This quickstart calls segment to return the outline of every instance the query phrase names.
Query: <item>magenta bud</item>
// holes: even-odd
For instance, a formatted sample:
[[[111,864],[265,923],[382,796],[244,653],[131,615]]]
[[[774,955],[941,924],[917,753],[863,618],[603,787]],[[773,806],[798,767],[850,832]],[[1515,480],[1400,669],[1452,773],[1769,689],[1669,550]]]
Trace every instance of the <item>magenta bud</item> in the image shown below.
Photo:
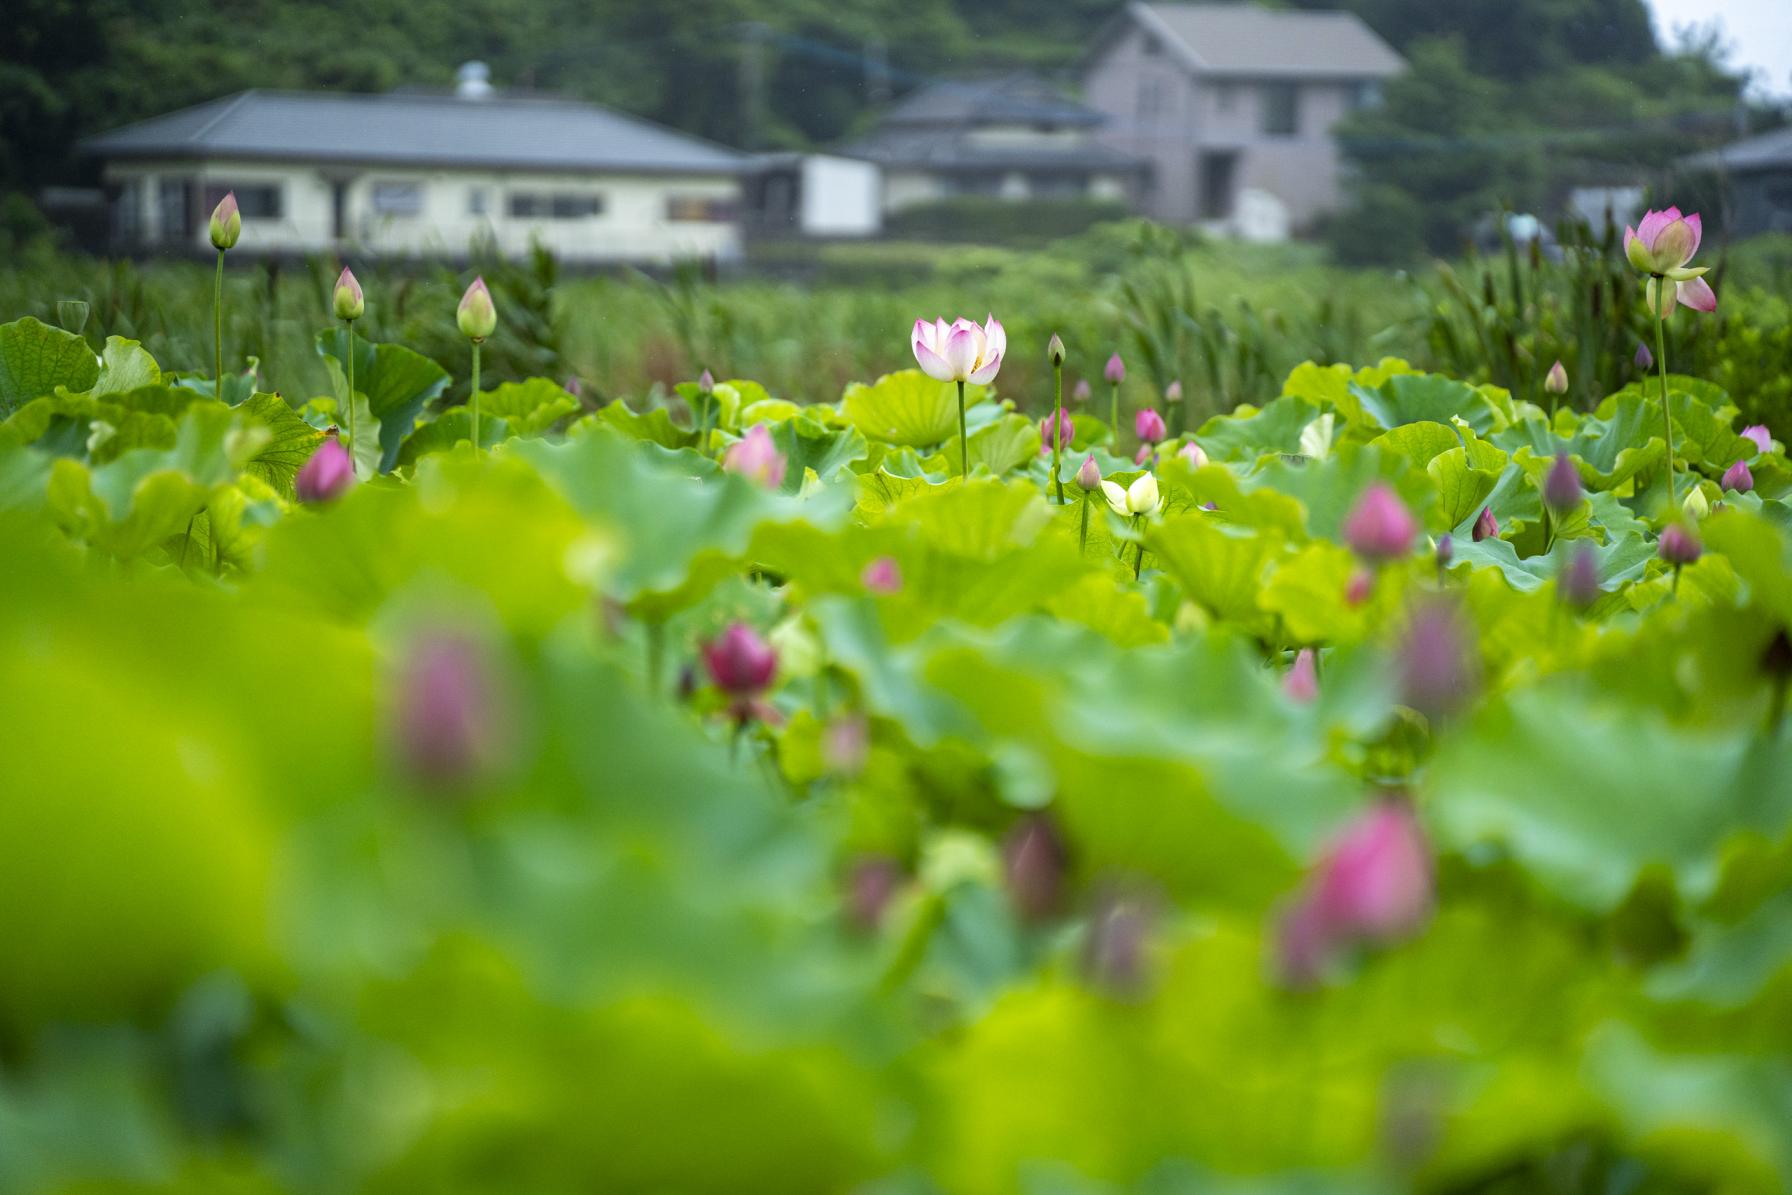
[[[787,459],[778,449],[770,432],[764,424],[753,424],[743,437],[726,450],[723,460],[723,470],[741,475],[772,489],[780,487],[785,480],[788,464]]]
[[[738,700],[750,700],[758,697],[771,684],[777,668],[777,653],[747,623],[737,621],[703,647],[702,653],[705,666],[714,684],[725,693]]]
[[[1167,431],[1164,420],[1156,410],[1151,408],[1144,408],[1138,412],[1135,418],[1135,434],[1144,444],[1157,444],[1165,438]]]
[[[1091,452],[1087,457],[1077,472],[1075,479],[1079,487],[1085,491],[1092,492],[1100,488],[1102,477],[1094,456]]]
[[[1315,651],[1310,648],[1304,648],[1297,652],[1294,662],[1283,680],[1283,692],[1292,700],[1302,703],[1311,702],[1317,698],[1319,691]]]
[[[1374,575],[1368,568],[1357,568],[1348,578],[1345,590],[1345,600],[1348,605],[1353,607],[1361,605],[1369,599],[1372,594],[1374,583]]]
[[[1500,526],[1490,508],[1484,508],[1482,512],[1478,515],[1472,529],[1472,538],[1476,543],[1491,538],[1498,538],[1500,534]]]
[[[1182,402],[1184,398],[1184,391],[1183,386],[1179,379],[1171,380],[1164,393],[1164,399],[1167,404],[1174,404]]]
[[[1761,453],[1769,453],[1772,449],[1772,438],[1768,428],[1764,425],[1749,425],[1743,429],[1740,435],[1754,444]]]
[[[1430,912],[1433,898],[1433,874],[1429,847],[1410,804],[1397,798],[1382,799],[1344,828],[1325,853],[1310,893],[1321,927],[1330,935],[1384,942],[1409,935],[1423,924]]]
[[[1397,559],[1407,554],[1418,531],[1418,524],[1394,490],[1384,482],[1377,481],[1370,485],[1346,517],[1343,527],[1344,540],[1362,558],[1375,564]]]
[[[1564,602],[1575,609],[1587,609],[1597,598],[1600,590],[1596,557],[1591,547],[1583,543],[1562,570],[1558,580],[1558,592]]]
[[[1067,850],[1050,817],[1042,813],[1023,818],[1004,839],[1002,851],[1005,884],[1014,907],[1023,920],[1036,922],[1047,918],[1057,911],[1062,898],[1068,867]]]
[[[1074,424],[1068,411],[1059,410],[1056,414],[1058,429],[1058,447],[1063,450],[1068,448],[1075,434]],[[1049,452],[1052,448],[1052,425],[1055,417],[1049,413],[1040,420],[1040,427],[1042,446],[1042,452]]]
[[[1725,490],[1740,493],[1750,492],[1755,487],[1752,473],[1745,461],[1738,459],[1723,475],[1721,483]]]
[[[1452,562],[1454,553],[1452,536],[1445,534],[1438,539],[1435,549],[1435,559],[1440,568],[1447,569]]]
[[[335,435],[328,435],[294,475],[294,491],[298,501],[308,504],[323,504],[338,498],[352,486],[355,480],[352,462],[348,452]]]
[[[861,574],[861,581],[868,591],[878,594],[894,594],[901,590],[903,583],[901,571],[895,559],[889,556],[881,556],[868,563]]]
[[[704,369],[701,373],[697,383],[701,392],[706,393],[713,391],[715,384],[714,376],[710,370]]]
[[[1677,567],[1697,562],[1702,553],[1702,546],[1695,532],[1684,523],[1672,523],[1662,531],[1658,543],[1658,555],[1665,561]]]
[[[1111,385],[1120,385],[1124,380],[1126,372],[1124,363],[1120,355],[1116,352],[1110,358],[1106,364],[1104,371],[1105,380]]]
[[[1543,486],[1543,498],[1546,505],[1558,515],[1571,511],[1579,505],[1583,497],[1583,490],[1579,474],[1570,457],[1565,454],[1557,454],[1546,476]]]
[[[411,641],[401,664],[397,685],[394,726],[398,756],[409,774],[425,784],[446,788],[474,780],[499,765],[509,733],[507,701],[487,646],[474,636],[436,630]]]
[[[1048,343],[1048,356],[1051,363],[1054,367],[1062,367],[1066,354],[1064,343],[1059,335],[1054,332]]]
[[[847,919],[853,927],[863,932],[874,932],[880,925],[891,901],[901,886],[903,875],[901,867],[895,860],[883,855],[867,855],[858,859],[849,867],[845,882],[845,911]]]
[[[1633,358],[1633,363],[1639,370],[1646,371],[1652,367],[1654,363],[1653,356],[1646,343],[1639,339]]]
[[[1558,395],[1563,394],[1567,391],[1569,383],[1567,373],[1562,363],[1558,358],[1547,372],[1544,383],[1544,389],[1549,393]]]
[[[1073,402],[1088,402],[1092,396],[1092,388],[1089,381],[1085,378],[1077,381],[1073,388],[1071,397]]]
[[[1465,704],[1472,695],[1479,677],[1473,641],[1453,603],[1434,600],[1414,610],[1397,650],[1399,684],[1402,703],[1433,721],[1448,716]]]

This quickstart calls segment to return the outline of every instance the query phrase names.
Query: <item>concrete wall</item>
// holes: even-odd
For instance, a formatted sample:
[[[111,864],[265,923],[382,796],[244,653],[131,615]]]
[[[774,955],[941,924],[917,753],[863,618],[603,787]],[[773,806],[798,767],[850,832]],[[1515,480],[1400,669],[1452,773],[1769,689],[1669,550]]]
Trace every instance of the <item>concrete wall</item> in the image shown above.
[[[873,163],[824,155],[806,155],[802,164],[800,231],[807,235],[844,237],[873,236],[881,230],[881,170]]]
[[[112,163],[106,170],[107,181],[125,188],[120,202],[134,205],[136,240],[142,245],[188,247],[209,253],[204,209],[189,238],[164,225],[158,194],[164,180],[193,179],[201,208],[207,188],[273,184],[281,188],[281,214],[272,220],[245,216],[241,252],[305,253],[336,250],[405,255],[464,255],[475,238],[490,235],[505,254],[524,255],[535,238],[564,259],[575,261],[664,263],[682,258],[730,258],[740,254],[739,183],[733,176],[566,175],[217,162],[202,163]],[[573,218],[511,217],[510,198],[517,194],[599,196],[602,212]],[[415,187],[420,206],[413,213],[381,213],[375,209],[375,189]],[[719,218],[674,218],[673,201],[702,201],[720,205]],[[343,238],[334,237],[334,190],[338,180],[346,186]],[[483,196],[483,213],[475,212],[475,192]]]
[[[971,175],[964,172],[931,171],[917,168],[891,167],[883,171],[883,212],[887,215],[918,205],[970,194],[961,188],[961,180],[974,177],[983,189],[978,193],[1014,202],[1068,197],[1061,193],[1036,188],[1028,172],[1016,170],[995,171]],[[1133,190],[1130,173],[1093,171],[1087,174],[1085,184],[1076,198],[1130,202]]]

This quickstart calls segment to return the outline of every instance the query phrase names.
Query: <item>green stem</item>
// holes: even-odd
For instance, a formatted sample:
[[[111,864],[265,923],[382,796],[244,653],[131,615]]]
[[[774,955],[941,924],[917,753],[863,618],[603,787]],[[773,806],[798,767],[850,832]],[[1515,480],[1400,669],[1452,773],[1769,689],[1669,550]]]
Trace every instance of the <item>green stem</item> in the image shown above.
[[[480,382],[481,342],[476,339],[472,341],[471,362],[471,430],[474,453],[478,455],[480,448],[479,426],[480,422]]]
[[[1055,404],[1051,431],[1052,453],[1052,474],[1056,489],[1057,503],[1062,507],[1066,502],[1060,468],[1061,438],[1060,432],[1063,414],[1062,371],[1061,363],[1054,363],[1055,395]]]
[[[651,694],[657,697],[660,693],[664,654],[664,624],[658,620],[650,620],[645,623],[648,686]]]
[[[217,255],[214,294],[214,339],[215,395],[221,402],[224,398],[222,384],[222,288],[224,268],[225,250],[219,249]]]
[[[354,320],[345,320],[347,338],[346,359],[346,376],[347,384],[346,405],[347,445],[349,458],[351,463],[351,477],[357,472],[355,448],[355,339],[353,325]]]
[[[1677,598],[1678,586],[1682,568],[1681,564],[1676,564],[1674,568],[1673,579],[1671,590],[1671,596]],[[1671,489],[1671,474],[1670,476],[1670,491]]]
[[[1136,549],[1134,572],[1135,581],[1139,579],[1142,567],[1142,561],[1144,546],[1141,538],[1138,543]],[[1144,516],[1136,516],[1133,524],[1134,532],[1138,534],[1138,528]]]
[[[1659,368],[1661,399],[1666,448],[1666,465],[1668,489],[1670,502],[1670,518],[1678,507],[1674,471],[1675,457],[1673,433],[1668,390],[1668,378],[1665,345],[1665,316],[1661,313],[1662,288],[1671,284],[1665,278],[1658,281],[1655,309],[1657,350],[1656,357]]]
[[[961,473],[964,479],[968,483],[969,476],[968,459],[968,440],[965,407],[965,383],[962,379],[957,384],[957,394],[961,442]]]
[[[1088,533],[1091,492],[1085,491],[1083,497],[1081,515],[1081,521],[1079,543],[1079,553],[1086,556],[1086,546]]]
[[[1547,556],[1553,542],[1553,521],[1548,504],[1544,503],[1542,516],[1545,535],[1545,542],[1543,552]]]
[[[1114,446],[1118,447],[1121,435],[1119,420],[1119,406],[1118,401],[1119,385],[1115,384],[1111,388],[1110,419]]]

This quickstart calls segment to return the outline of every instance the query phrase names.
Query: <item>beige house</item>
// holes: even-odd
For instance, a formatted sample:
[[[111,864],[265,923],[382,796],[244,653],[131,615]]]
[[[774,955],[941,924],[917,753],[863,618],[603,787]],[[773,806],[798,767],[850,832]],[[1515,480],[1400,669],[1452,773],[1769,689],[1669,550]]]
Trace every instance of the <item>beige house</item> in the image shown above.
[[[520,256],[536,241],[570,261],[664,263],[679,259],[731,259],[741,253],[740,201],[748,160],[728,149],[595,105],[559,99],[507,97],[493,92],[477,64],[468,64],[456,93],[363,95],[250,91],[104,133],[83,143],[86,151],[101,158],[112,205],[114,249],[210,252],[206,228],[211,209],[228,190],[236,194],[245,228],[238,252],[285,254],[345,251],[390,255],[464,256],[477,238],[490,238],[504,252]]]
[[[1147,214],[1166,222],[1199,224],[1218,233],[1272,241],[1304,230],[1341,203],[1341,159],[1332,134],[1334,126],[1353,109],[1377,102],[1381,82],[1404,69],[1402,58],[1353,14],[1343,12],[1271,10],[1248,4],[1212,5],[1162,4],[1133,0],[1104,28],[1085,62],[1084,100],[1110,118],[1100,134],[1107,145],[1149,159],[1153,168],[1139,207]]]

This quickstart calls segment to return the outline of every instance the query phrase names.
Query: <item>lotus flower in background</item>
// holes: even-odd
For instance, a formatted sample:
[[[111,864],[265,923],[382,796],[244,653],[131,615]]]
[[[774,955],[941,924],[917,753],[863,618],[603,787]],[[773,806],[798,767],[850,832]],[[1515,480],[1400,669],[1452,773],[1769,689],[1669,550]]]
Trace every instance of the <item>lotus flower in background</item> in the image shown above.
[[[1075,431],[1073,420],[1068,412],[1060,410],[1057,414],[1058,431],[1057,440],[1059,449],[1067,449],[1074,437]],[[1049,414],[1040,419],[1041,453],[1051,452],[1053,447],[1053,415]]]
[[[1128,518],[1150,514],[1158,508],[1160,499],[1157,481],[1154,475],[1148,472],[1141,475],[1125,488],[1114,482],[1103,480],[1100,485],[1108,504],[1115,513]]]
[[[861,932],[871,932],[878,928],[891,901],[900,889],[904,876],[898,861],[884,855],[867,855],[856,860],[849,869],[845,881],[844,906],[847,920]]]
[[[1061,903],[1068,865],[1066,848],[1051,818],[1042,813],[1025,817],[1008,835],[1002,845],[1004,880],[1011,901],[1024,920],[1038,921],[1049,917]]]
[[[1101,474],[1093,453],[1089,453],[1078,471],[1075,478],[1077,485],[1088,493],[1100,488],[1102,484]]]
[[[773,712],[760,699],[777,672],[778,653],[746,623],[736,621],[702,648],[703,663],[712,681],[730,699],[729,710],[736,720],[743,723],[753,718],[769,720]]]
[[[298,501],[307,504],[323,504],[338,498],[353,485],[355,478],[350,456],[332,428],[321,443],[294,475],[294,491]]]
[[[239,207],[233,192],[228,192],[216,206],[210,218],[208,231],[211,244],[220,251],[229,250],[237,244],[240,237],[242,224]]]
[[[1448,569],[1453,560],[1454,554],[1454,546],[1453,539],[1449,534],[1444,534],[1437,540],[1434,553],[1436,562],[1440,569]]]
[[[1088,379],[1082,378],[1077,381],[1073,387],[1071,397],[1073,402],[1086,403],[1092,398],[1092,387]]]
[[[1548,393],[1559,395],[1566,393],[1569,383],[1567,373],[1562,363],[1558,358],[1547,372],[1544,382],[1544,388]]]
[[[1557,454],[1545,478],[1543,486],[1543,500],[1550,510],[1559,515],[1574,510],[1583,499],[1583,489],[1579,474],[1571,458],[1565,454]]]
[[[900,591],[903,583],[901,571],[895,559],[889,556],[883,556],[875,559],[866,565],[861,574],[861,581],[868,591],[879,594],[892,594]]]
[[[1741,431],[1740,435],[1754,444],[1761,453],[1771,452],[1773,443],[1770,431],[1765,425],[1756,424],[1746,427]]]
[[[407,774],[422,782],[440,788],[470,782],[501,764],[511,737],[511,711],[508,690],[488,644],[468,633],[437,630],[419,635],[406,649],[396,686],[393,725],[396,753]]]
[[[1352,607],[1360,606],[1372,596],[1375,578],[1373,572],[1366,568],[1358,567],[1347,579],[1344,596],[1347,604]]]
[[[1283,691],[1292,700],[1302,703],[1310,702],[1316,699],[1319,691],[1315,651],[1310,648],[1303,648],[1297,654],[1293,663],[1283,680]]]
[[[1476,543],[1491,538],[1498,538],[1500,534],[1500,526],[1490,508],[1484,508],[1477,517],[1472,529],[1472,538]]]
[[[1654,365],[1653,355],[1645,342],[1639,340],[1632,361],[1639,371],[1647,371]]]
[[[1751,471],[1745,461],[1739,459],[1723,473],[1721,485],[1725,490],[1743,493],[1753,491],[1754,481]]]
[[[1662,531],[1658,543],[1658,555],[1665,561],[1677,567],[1697,562],[1702,553],[1702,546],[1695,531],[1683,523],[1672,523]]]
[[[1586,609],[1597,599],[1599,591],[1598,566],[1592,546],[1582,543],[1569,562],[1562,570],[1557,582],[1558,592],[1564,602],[1577,609]]]
[[[1466,704],[1478,685],[1478,659],[1475,640],[1455,603],[1446,599],[1432,599],[1415,608],[1395,650],[1401,703],[1433,721],[1449,716]]]
[[[1683,216],[1676,206],[1662,211],[1647,211],[1635,229],[1627,226],[1624,241],[1626,256],[1634,267],[1650,276],[1647,299],[1651,310],[1664,317],[1671,314],[1677,302],[1707,313],[1716,309],[1716,295],[1702,277],[1708,267],[1691,268],[1686,265],[1696,253],[1702,238],[1702,221],[1697,213]],[[1672,282],[1672,288],[1660,286],[1661,282]]]
[[[923,372],[938,381],[986,385],[997,377],[1006,347],[1005,330],[993,315],[989,315],[983,328],[962,317],[949,325],[941,318],[933,322],[917,319],[911,337],[912,350]]]
[[[1117,351],[1110,357],[1104,369],[1104,378],[1111,386],[1117,386],[1123,383],[1126,375],[1126,369],[1122,358]]]
[[[1709,516],[1711,509],[1710,499],[1704,492],[1701,484],[1695,484],[1687,493],[1681,505],[1683,514],[1688,518],[1694,520],[1701,520]]]
[[[1397,559],[1407,554],[1419,529],[1418,524],[1392,487],[1378,480],[1369,486],[1346,517],[1343,526],[1343,535],[1346,542],[1359,556],[1371,562],[1379,563]]]
[[[1191,467],[1198,469],[1209,464],[1209,458],[1199,444],[1191,440],[1184,444],[1177,454],[1180,458],[1188,462]]]
[[[1164,393],[1164,402],[1173,405],[1184,401],[1184,390],[1180,379],[1171,380]]]
[[[782,485],[786,477],[788,461],[776,446],[770,432],[764,424],[754,424],[741,439],[729,447],[723,457],[723,467],[725,471],[742,475],[775,490]]]
[[[1147,407],[1139,411],[1135,418],[1135,434],[1140,441],[1147,445],[1154,445],[1162,441],[1167,433],[1165,422],[1160,414],[1155,409]]]

